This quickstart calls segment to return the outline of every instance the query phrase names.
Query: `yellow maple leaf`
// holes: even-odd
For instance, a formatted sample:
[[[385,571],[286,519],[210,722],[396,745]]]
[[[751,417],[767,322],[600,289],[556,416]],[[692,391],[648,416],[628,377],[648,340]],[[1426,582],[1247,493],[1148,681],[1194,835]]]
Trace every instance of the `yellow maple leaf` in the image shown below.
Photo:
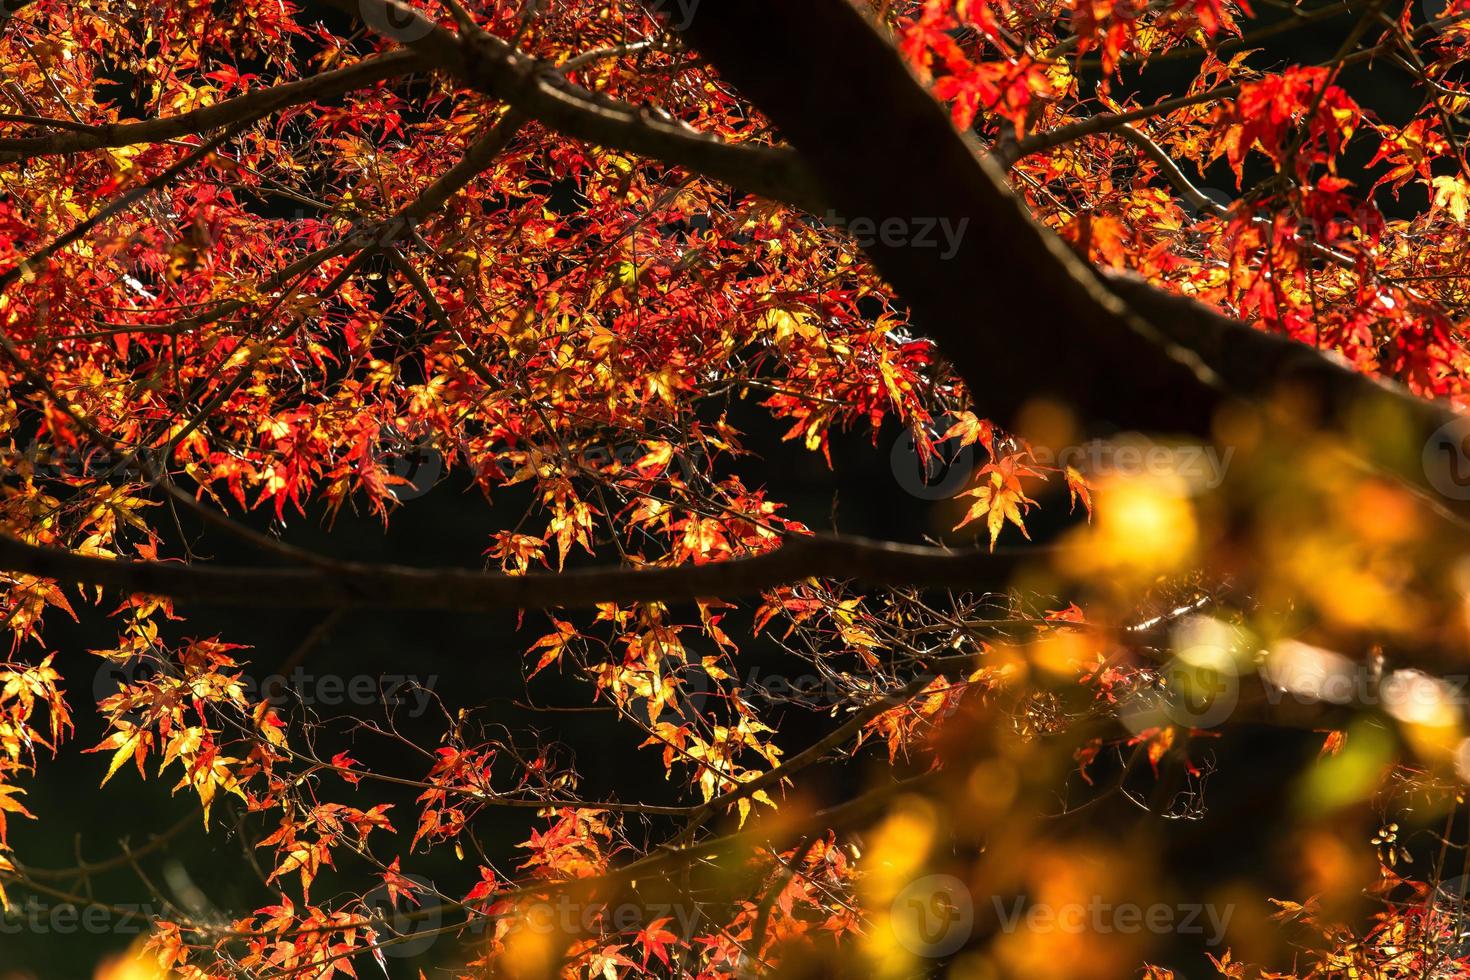
[[[1470,209],[1470,185],[1461,176],[1436,176],[1431,179],[1434,190],[1433,210],[1447,209],[1456,223],[1464,225]]]

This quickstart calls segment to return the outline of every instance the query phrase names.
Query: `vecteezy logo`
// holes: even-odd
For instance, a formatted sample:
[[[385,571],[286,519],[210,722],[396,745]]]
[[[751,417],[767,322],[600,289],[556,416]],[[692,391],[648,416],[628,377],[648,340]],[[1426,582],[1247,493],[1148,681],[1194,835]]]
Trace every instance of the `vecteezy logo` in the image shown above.
[[[675,690],[662,704],[657,716],[651,719],[656,723],[667,723],[677,726],[689,724],[697,725],[711,693],[714,682],[699,655],[690,650],[682,661],[676,658],[666,659],[661,667],[662,675],[656,683],[663,685],[672,682]],[[651,698],[649,704],[651,712],[653,703]]]
[[[1219,725],[1227,719],[1237,704],[1239,695],[1239,681],[1228,662],[1228,655],[1221,651],[1221,658],[1197,656],[1198,651],[1188,651],[1186,655],[1173,659],[1161,672],[1165,688],[1164,712],[1170,721],[1187,728],[1204,729]]]
[[[1425,444],[1422,455],[1423,470],[1430,485],[1445,497],[1456,500],[1470,500],[1470,416],[1447,423],[1438,429]]]
[[[427,36],[434,28],[434,23],[410,6],[395,0],[360,0],[359,6],[363,20],[373,32],[403,44],[410,44]]]
[[[933,455],[922,454],[912,429],[905,429],[895,441],[890,454],[891,469],[898,484],[911,495],[921,500],[939,500],[954,497],[966,486],[972,475],[974,446],[963,446],[959,436],[936,442],[951,426],[954,420],[946,415],[925,426],[925,432],[933,447]]]
[[[1166,725],[1172,725],[1190,729],[1209,729],[1226,721],[1238,704],[1240,687],[1235,664],[1227,649],[1203,644],[1188,647],[1157,669],[1155,683],[1144,687],[1122,703],[1120,719],[1136,734]]]
[[[664,18],[670,27],[678,31],[686,30],[693,22],[699,0],[645,0],[645,7],[653,13]]]
[[[366,893],[362,899],[363,913],[369,925],[377,934],[375,943],[380,945],[379,952],[388,957],[404,958],[417,956],[427,951],[437,940],[442,919],[437,892],[432,881],[415,875],[401,875],[414,887],[410,889],[401,885],[396,889],[401,895],[412,895],[412,898],[394,896],[385,883]]]
[[[1429,927],[1432,931],[1431,938],[1437,942],[1436,953],[1442,962],[1457,962],[1470,954],[1470,897],[1466,897],[1470,889],[1470,877],[1459,876],[1439,882],[1431,895]]]
[[[973,903],[968,888],[958,879],[949,875],[937,874],[927,876],[912,882],[899,892],[891,907],[890,922],[896,939],[903,947],[916,955],[935,958],[947,956],[959,950],[970,938],[974,919]]]
[[[443,458],[427,439],[388,450],[381,458],[384,467],[394,479],[390,480],[388,487],[400,503],[420,497],[429,492],[439,481],[443,473]]]
[[[1456,23],[1463,25],[1466,14],[1470,12],[1462,0],[1420,0],[1420,11],[1425,24],[1437,33],[1443,33]],[[1451,21],[1445,24],[1440,21]]]
[[[1182,200],[1181,205],[1189,217],[1194,220],[1200,220],[1206,217],[1216,217],[1219,213],[1219,209],[1229,210],[1234,200],[1229,193],[1214,187],[1199,188],[1200,199]]]
[[[160,666],[156,661],[138,656],[133,656],[124,661],[105,659],[94,675],[93,690],[94,698],[99,703],[131,686],[157,677],[161,672]]]

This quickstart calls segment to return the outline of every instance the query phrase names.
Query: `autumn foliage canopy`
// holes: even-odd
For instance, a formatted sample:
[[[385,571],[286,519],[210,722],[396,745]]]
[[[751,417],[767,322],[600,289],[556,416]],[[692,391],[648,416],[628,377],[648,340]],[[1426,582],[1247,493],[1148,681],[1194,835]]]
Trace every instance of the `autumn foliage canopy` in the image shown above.
[[[1449,978],[1468,976],[1470,563],[1470,356],[1463,329],[1470,302],[1470,6],[1460,0],[857,0],[218,0],[12,0],[0,30],[0,613],[10,641],[0,667],[0,894],[11,914],[37,901],[116,913],[123,901],[150,900],[143,936],[101,976],[178,978],[804,976]],[[499,617],[494,647],[456,653],[455,675],[332,718],[253,679],[312,661],[341,626],[396,612]],[[876,459],[921,533],[888,541],[847,489],[830,510],[794,503],[792,453],[837,473]],[[352,559],[452,496],[496,528],[448,536],[437,568]],[[70,813],[41,806],[49,780],[80,769],[117,833],[71,846]],[[321,624],[294,649],[247,644],[198,608],[246,619],[310,609]],[[220,847],[196,903],[156,867],[192,838]],[[572,715],[620,740],[615,772],[588,770],[558,735]],[[482,657],[514,660],[517,690],[479,696]],[[65,838],[74,867],[32,857],[48,837]]]

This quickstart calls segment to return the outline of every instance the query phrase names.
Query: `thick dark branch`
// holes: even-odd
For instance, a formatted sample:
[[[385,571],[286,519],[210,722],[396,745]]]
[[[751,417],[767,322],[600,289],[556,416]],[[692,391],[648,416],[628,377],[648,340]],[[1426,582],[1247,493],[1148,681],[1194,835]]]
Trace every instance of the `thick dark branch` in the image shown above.
[[[999,166],[978,157],[890,44],[847,0],[703,0],[696,8],[686,35],[717,69],[772,120],[813,169],[840,215],[892,228],[865,248],[879,270],[912,308],[916,324],[939,343],[972,388],[978,411],[1007,423],[1025,403],[1040,396],[1075,405],[1087,418],[1152,429],[1207,431],[1220,393],[1208,368],[1128,310],[1056,236],[1038,226],[1006,184]],[[956,248],[923,247],[919,233],[942,221],[960,232]]]
[[[750,193],[819,213],[825,205],[821,189],[800,157],[788,148],[747,143],[732,144],[672,120],[586,90],[568,81],[560,71],[521,54],[504,41],[482,32],[466,39],[429,21],[415,10],[394,0],[328,0],[332,5],[372,24],[392,23],[399,38],[439,68],[455,76],[469,86],[502,101],[552,129],[576,139],[676,165]]]
[[[328,99],[375,83],[425,69],[429,63],[422,54],[407,49],[365,59],[349,66],[269,88],[255,90],[210,106],[177,115],[129,123],[99,124],[78,132],[63,132],[44,136],[0,139],[0,165],[40,155],[60,154],[168,140],[242,122],[254,121],[286,107]]]
[[[1212,437],[1212,417],[1228,397],[1258,402],[1288,387],[1318,409],[1320,424],[1339,428],[1363,408],[1409,419],[1421,444],[1457,416],[1446,407],[1417,398],[1402,387],[1369,379],[1328,354],[1251,328],[1195,302],[1126,277],[1100,277],[1030,217],[993,162],[976,156],[887,40],[846,0],[702,0],[687,33],[694,44],[773,121],[806,159],[841,211],[875,222],[898,221],[906,230],[939,217],[971,225],[954,254],[882,236],[867,249],[878,268],[912,307],[917,325],[939,342],[971,388],[979,411],[1006,423],[1028,399],[1044,396],[1073,406],[1087,422],[1110,421],[1128,427]],[[1400,460],[1395,473],[1428,494],[1428,474]],[[1442,511],[1470,517],[1466,502],[1432,498]],[[1111,118],[1111,126],[1129,121],[1126,113]]]
[[[589,607],[601,602],[678,601],[746,595],[811,578],[853,579],[884,586],[943,586],[975,591],[1002,588],[1019,559],[1013,553],[951,552],[850,538],[794,536],[774,551],[759,556],[700,565],[638,569],[612,568],[508,576],[467,569],[424,569],[342,562],[329,571],[315,568],[266,569],[104,559],[26,543],[0,535],[0,569],[13,573],[207,604],[288,608],[340,607],[475,611],[515,608]]]
[[[1232,394],[1257,403],[1285,390],[1306,395],[1320,422],[1333,427],[1343,426],[1357,413],[1404,420],[1416,439],[1413,451],[1364,462],[1398,477],[1437,511],[1462,523],[1470,516],[1470,503],[1444,497],[1429,484],[1418,449],[1443,427],[1464,419],[1444,404],[1418,398],[1396,384],[1369,377],[1351,368],[1343,359],[1280,336],[1257,331],[1188,298],[1159,290],[1134,276],[1114,273],[1105,275],[1105,284],[1131,307],[1180,344],[1197,353],[1228,384]]]

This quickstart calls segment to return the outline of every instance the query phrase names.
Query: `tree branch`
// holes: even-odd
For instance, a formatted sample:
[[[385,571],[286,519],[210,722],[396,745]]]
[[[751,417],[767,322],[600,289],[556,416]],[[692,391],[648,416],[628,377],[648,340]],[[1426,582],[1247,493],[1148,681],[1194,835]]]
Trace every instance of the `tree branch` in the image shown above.
[[[1025,403],[1040,397],[1074,405],[1088,419],[1107,419],[1128,427],[1206,432],[1220,396],[1219,382],[1203,364],[1121,303],[1058,237],[1035,224],[995,163],[977,156],[890,43],[847,0],[702,0],[686,32],[694,46],[767,115],[806,159],[840,213],[876,223],[899,222],[911,235],[880,235],[865,251],[912,308],[917,326],[934,338],[967,381],[980,413],[1011,423]],[[943,220],[964,231],[949,251],[912,245],[917,229]]]
[[[426,69],[430,63],[420,52],[400,50],[364,59],[349,66],[277,86],[252,91],[214,105],[176,115],[129,123],[101,124],[84,128],[82,132],[65,132],[36,137],[0,138],[0,164],[12,163],[37,156],[78,152],[100,148],[126,146],[141,143],[158,142],[242,122],[252,122],[287,106],[328,99],[391,78]]]
[[[1241,90],[1241,84],[1229,84],[1117,113],[1103,113],[1027,137],[1019,141],[1004,161],[1007,166],[1026,156],[1047,150],[1081,138],[1119,128],[1128,124],[1207,102],[1235,97]],[[1324,66],[1344,67],[1371,59],[1397,47],[1397,41],[1390,41],[1324,62]],[[1470,13],[1461,12],[1423,24],[1409,36],[1411,40],[1419,39],[1470,18]]]
[[[1001,588],[1019,561],[1018,553],[952,552],[845,537],[792,536],[779,548],[759,556],[698,565],[639,569],[603,568],[509,576],[468,569],[428,569],[343,562],[328,570],[313,568],[268,569],[105,559],[27,543],[0,534],[0,569],[14,573],[208,604],[281,608],[377,608],[472,611],[550,607],[589,607],[601,602],[681,601],[752,594],[811,578],[856,579],[880,586],[945,586],[972,591]]]
[[[466,38],[433,23],[414,9],[392,0],[325,0],[332,6],[372,23],[393,23],[411,48],[470,87],[505,102],[531,118],[572,138],[676,165],[748,192],[815,212],[823,210],[824,200],[820,187],[801,158],[791,149],[748,143],[731,144],[680,123],[586,90],[568,81],[560,71],[520,53],[504,41],[482,31]]]
[[[1142,131],[1130,125],[1122,125],[1117,130],[1117,135],[1135,146],[1157,166],[1162,176],[1176,189],[1187,206],[1197,211],[1203,211],[1221,219],[1229,214],[1229,208],[1209,198],[1194,185],[1162,147]],[[1303,243],[1307,251],[1342,268],[1355,271],[1358,266],[1357,260],[1352,256],[1314,241]],[[1256,224],[1266,227],[1271,226],[1272,220],[1262,215],[1253,219]]]
[[[878,223],[947,216],[976,224],[947,262],[938,250],[874,242],[866,251],[914,312],[915,322],[939,343],[971,388],[979,412],[1007,423],[1030,400],[1044,396],[1072,406],[1085,421],[1211,438],[1214,413],[1230,397],[1259,403],[1288,385],[1318,408],[1320,425],[1341,429],[1358,410],[1385,411],[1409,420],[1415,437],[1426,443],[1439,428],[1461,418],[1444,405],[1419,399],[1401,387],[1356,373],[1339,359],[1285,338],[1267,335],[1189,299],[1168,293],[1126,275],[1101,278],[1028,214],[993,161],[975,157],[940,106],[913,76],[890,42],[847,0],[701,0],[687,33],[693,44],[780,128],[828,188],[836,207]],[[1415,452],[1380,461],[1445,513],[1470,518],[1470,503],[1436,497]],[[1136,118],[1126,112],[1095,125],[1098,131]]]

